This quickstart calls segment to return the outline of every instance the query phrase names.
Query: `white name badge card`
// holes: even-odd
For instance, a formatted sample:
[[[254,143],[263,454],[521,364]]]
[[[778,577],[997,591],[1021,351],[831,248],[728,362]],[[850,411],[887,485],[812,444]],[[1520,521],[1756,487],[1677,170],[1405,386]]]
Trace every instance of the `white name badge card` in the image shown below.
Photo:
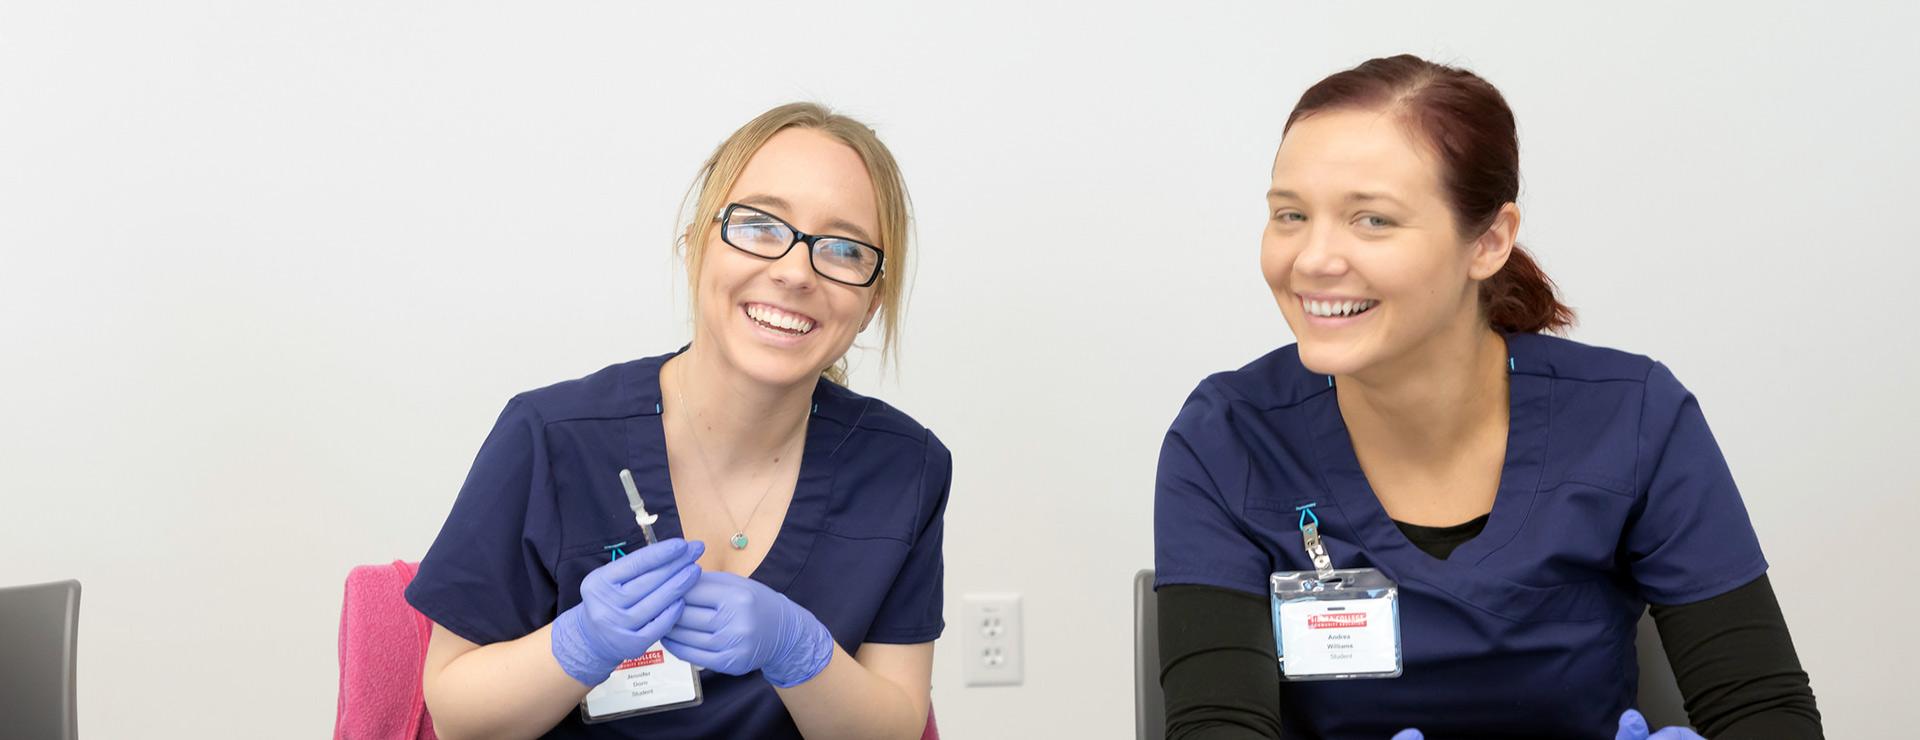
[[[589,724],[700,705],[703,699],[698,667],[671,655],[657,643],[642,655],[624,662],[602,683],[591,690],[581,704],[582,720]]]

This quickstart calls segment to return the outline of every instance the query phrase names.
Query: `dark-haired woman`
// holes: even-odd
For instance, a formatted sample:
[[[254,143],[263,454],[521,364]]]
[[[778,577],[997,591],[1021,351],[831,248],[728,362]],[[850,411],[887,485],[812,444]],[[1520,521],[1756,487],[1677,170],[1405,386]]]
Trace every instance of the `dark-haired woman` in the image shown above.
[[[1676,671],[1693,727],[1708,737],[1820,737],[1819,715],[1766,575],[1767,565],[1742,501],[1697,402],[1666,367],[1648,358],[1545,335],[1570,325],[1573,315],[1517,240],[1518,143],[1512,113],[1496,89],[1470,72],[1402,56],[1375,60],[1325,79],[1306,92],[1287,122],[1272,171],[1260,266],[1297,343],[1201,382],[1171,425],[1159,462],[1156,491],[1156,554],[1164,686],[1170,738],[1569,738],[1697,737],[1691,729],[1651,729],[1631,706],[1636,692],[1635,624],[1650,603]]]

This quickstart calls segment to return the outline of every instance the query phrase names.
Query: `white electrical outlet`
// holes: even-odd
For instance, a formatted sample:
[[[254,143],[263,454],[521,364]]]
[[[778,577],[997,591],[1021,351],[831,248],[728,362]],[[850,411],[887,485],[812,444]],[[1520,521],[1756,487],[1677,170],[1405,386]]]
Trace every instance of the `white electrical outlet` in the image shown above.
[[[962,641],[964,683],[968,686],[1021,685],[1024,677],[1020,599],[1019,594],[1000,593],[996,594],[967,594],[962,601]]]

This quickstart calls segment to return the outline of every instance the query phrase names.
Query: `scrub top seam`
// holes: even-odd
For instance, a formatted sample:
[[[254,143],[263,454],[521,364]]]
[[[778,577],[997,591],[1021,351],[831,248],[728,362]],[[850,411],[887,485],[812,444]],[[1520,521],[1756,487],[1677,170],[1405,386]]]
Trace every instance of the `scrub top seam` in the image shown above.
[[[1177,440],[1197,462],[1202,462],[1195,446],[1180,431],[1172,430],[1169,435]],[[1214,491],[1219,492],[1224,490],[1214,475],[1213,470],[1204,463],[1198,466],[1207,477],[1207,481],[1212,487]],[[1241,502],[1243,511],[1245,508],[1245,499],[1244,494]],[[1224,495],[1220,497],[1222,503],[1226,503]],[[1231,505],[1227,511],[1232,512]]]
[[[868,407],[874,399],[862,397],[863,407],[859,416],[853,422],[835,421],[846,426],[850,431],[861,431],[889,435],[918,442],[923,442],[925,438],[925,433],[932,430],[922,426],[920,433],[911,433],[862,423],[868,415]]]
[[[1227,402],[1245,404],[1260,413],[1265,413],[1288,410],[1308,403],[1327,393],[1331,392],[1333,388],[1329,387],[1316,390],[1303,397],[1289,401],[1270,405],[1258,404],[1242,396],[1238,398],[1230,398]]]
[[[849,422],[841,422],[845,431],[827,454],[829,458],[837,456],[838,452],[852,437],[854,432],[862,428],[861,423],[865,418],[871,405],[871,399],[861,398],[862,403],[854,419]],[[835,478],[839,471],[835,470]]]
[[[1489,546],[1472,564],[1477,567],[1514,542],[1524,530],[1538,507],[1554,451],[1554,404],[1557,388],[1554,377],[1550,375],[1532,375],[1546,384],[1544,406],[1545,418],[1541,424],[1538,460],[1535,464],[1535,477],[1527,489],[1527,503],[1519,519],[1506,533],[1506,538],[1496,543],[1489,541]],[[1499,507],[1498,492],[1496,488],[1495,510]],[[1509,413],[1509,425],[1513,424],[1511,407]],[[1492,510],[1488,515],[1491,523]]]
[[[860,542],[877,541],[889,541],[898,543],[912,547],[914,542],[899,537],[884,535],[861,536],[844,534],[834,531],[823,525],[820,534],[843,540]]]
[[[1203,573],[1190,574],[1179,570],[1156,569],[1153,588],[1156,592],[1161,588],[1170,586],[1195,585],[1223,588],[1264,598],[1271,596],[1270,586],[1258,586],[1250,588],[1243,583],[1234,583],[1211,574]]]
[[[1640,587],[1641,597],[1649,603],[1664,606],[1684,606],[1720,596],[1753,582],[1768,571],[1769,565],[1762,556],[1756,560],[1737,570],[1728,571],[1734,575],[1691,586],[1684,591],[1672,595],[1672,600],[1655,601],[1646,598],[1647,594],[1644,585],[1635,580],[1635,585]]]
[[[1228,500],[1226,490],[1221,484],[1211,465],[1207,465],[1201,457],[1196,446],[1181,432],[1175,429],[1168,432],[1168,437],[1178,442],[1206,477],[1206,481],[1213,493],[1209,498],[1221,508],[1221,512],[1245,542],[1259,551],[1268,561],[1267,569],[1270,573],[1277,564],[1273,553],[1262,544],[1263,540],[1251,526],[1247,503],[1250,493],[1248,484],[1254,474],[1251,458],[1246,463],[1246,474],[1240,485],[1240,501],[1236,502]],[[1157,570],[1155,588],[1157,589],[1162,577]],[[1223,583],[1209,582],[1205,585],[1229,586]]]
[[[567,539],[568,528],[564,519],[565,515],[564,508],[559,505],[559,494],[557,480],[555,480],[552,465],[548,465],[546,489],[553,500],[552,505],[558,532],[554,538],[557,544],[550,560],[545,563],[550,574],[557,575],[559,562],[564,559],[562,554],[571,551],[576,545]],[[626,432],[623,424],[622,434],[625,439]],[[544,439],[546,425],[542,426]],[[631,443],[630,439],[622,440]]]
[[[1475,599],[1463,597],[1456,591],[1434,581],[1412,573],[1400,574],[1400,580],[1421,583],[1433,592],[1449,595],[1451,601],[1471,608],[1476,611],[1506,622],[1516,624],[1547,623],[1581,624],[1607,621],[1613,619],[1612,615],[1604,613],[1590,618],[1578,619],[1546,619],[1534,616],[1516,617],[1508,616],[1484,607]],[[1606,577],[1573,582],[1565,585],[1576,585],[1609,582]],[[1513,581],[1500,577],[1501,581],[1525,588],[1540,588]]]
[[[920,441],[923,437],[888,429],[884,429],[868,426],[859,427],[849,426],[849,431],[861,431],[880,434],[885,434],[909,440]]]
[[[632,419],[660,415],[649,409],[643,411],[618,415],[585,415],[571,416],[559,419],[543,420],[543,427],[576,422],[615,421],[627,421]]]
[[[1651,471],[1643,468],[1646,435],[1647,407],[1650,400],[1650,381],[1653,373],[1660,366],[1657,361],[1649,366],[1645,376],[1640,381],[1642,395],[1635,424],[1636,431],[1635,442],[1634,471],[1631,486],[1638,504],[1644,512],[1644,506],[1649,503],[1648,499],[1639,495],[1643,473],[1650,475]]]
[[[547,439],[548,428],[551,424],[541,412],[537,405],[529,401],[526,405],[529,412],[539,424],[540,432],[537,444],[541,447],[536,451],[538,457],[546,459],[544,491],[549,498],[554,512],[553,516],[556,547],[543,562],[550,576],[557,575],[561,553],[566,551],[568,547],[565,537],[566,529],[561,508],[558,504],[558,487],[551,461],[551,452]]]
[[[489,630],[475,629],[475,623],[467,620],[458,608],[430,597],[421,599],[428,608],[423,609],[411,599],[406,599],[409,605],[432,621],[463,639],[481,646],[516,639],[539,629],[539,627],[517,636],[500,639],[490,639]],[[434,614],[427,614],[430,609]]]
[[[861,639],[861,644],[872,643],[895,645],[911,645],[936,641],[944,630],[945,625],[944,621],[937,623],[930,623],[905,630],[892,630],[876,632],[871,631]]]
[[[928,517],[929,502],[926,493],[930,487],[930,471],[932,467],[932,430],[923,428],[922,443],[922,463],[917,480],[920,486],[912,491],[916,495],[915,506],[914,528],[907,543],[910,550],[918,544],[930,523]],[[945,553],[941,553],[943,564]]]
[[[1246,467],[1246,475],[1240,486],[1240,499],[1236,510],[1235,503],[1226,499],[1225,489],[1216,477],[1211,467],[1203,463],[1198,466],[1207,477],[1207,481],[1228,518],[1242,537],[1249,543],[1258,547],[1261,539],[1248,527],[1247,504],[1250,493],[1248,484],[1252,477],[1253,467],[1250,459]],[[1197,448],[1178,431],[1170,431],[1169,436],[1176,438],[1196,462],[1201,461]],[[1269,567],[1274,564],[1272,555],[1268,553]],[[1264,552],[1266,548],[1259,548]]]
[[[1551,372],[1545,372],[1522,369],[1510,371],[1509,375],[1521,375],[1542,378],[1551,380],[1594,384],[1615,383],[1644,384],[1646,380],[1637,378],[1590,378],[1570,377]]]

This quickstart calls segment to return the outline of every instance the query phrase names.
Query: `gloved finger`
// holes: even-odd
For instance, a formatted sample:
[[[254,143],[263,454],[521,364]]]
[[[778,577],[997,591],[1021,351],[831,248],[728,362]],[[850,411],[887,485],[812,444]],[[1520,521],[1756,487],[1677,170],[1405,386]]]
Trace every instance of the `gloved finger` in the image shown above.
[[[670,629],[684,607],[684,602],[676,601],[670,604],[651,620],[641,625],[628,635],[643,650],[649,648],[660,640]]]
[[[1621,715],[1615,740],[1649,740],[1649,732],[1646,720],[1640,713],[1632,709],[1628,709]]]
[[[1689,728],[1681,726],[1670,726],[1652,734],[1648,740],[1704,740],[1701,736]]]
[[[648,572],[666,567],[676,562],[698,557],[696,553],[704,549],[700,543],[688,544],[684,539],[672,538],[636,550],[599,567],[595,572],[609,583],[615,585],[622,585]]]
[[[664,637],[689,647],[715,652],[722,652],[736,645],[739,641],[732,635],[722,632],[703,632],[674,627]]]
[[[716,632],[727,624],[730,620],[725,617],[721,611],[708,607],[693,605],[688,605],[674,628],[698,632],[709,633]]]
[[[1409,728],[1401,731],[1392,736],[1391,740],[1424,740],[1424,736],[1422,732],[1417,729]]]
[[[731,657],[725,654],[688,645],[672,638],[668,637],[662,639],[661,643],[666,650],[681,659],[695,665],[730,675],[739,675],[748,671],[738,669]]]
[[[639,597],[634,603],[619,609],[623,622],[636,628],[651,621],[669,606],[681,602],[684,594],[699,578],[701,572],[699,566],[689,563],[662,580],[657,587]],[[652,577],[654,573],[649,573],[647,577]]]
[[[619,595],[613,600],[623,608],[632,606],[648,595],[654,592],[689,568],[698,569],[699,566],[690,559],[675,560],[666,566],[650,570],[624,583],[609,587]]]
[[[708,571],[703,574],[699,583],[689,590],[685,597],[689,605],[718,609],[727,603],[740,598],[742,592],[751,589],[748,579],[722,571]]]

